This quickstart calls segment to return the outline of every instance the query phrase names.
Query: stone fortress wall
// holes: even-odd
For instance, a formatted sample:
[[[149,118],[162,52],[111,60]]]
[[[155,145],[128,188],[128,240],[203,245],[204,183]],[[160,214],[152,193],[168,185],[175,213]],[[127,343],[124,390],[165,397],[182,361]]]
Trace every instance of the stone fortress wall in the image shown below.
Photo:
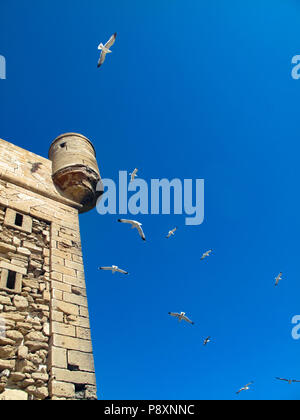
[[[81,245],[78,213],[88,210],[95,204],[95,187],[98,179],[95,164],[92,171],[81,163],[74,163],[76,176],[72,178],[72,165],[62,168],[67,174],[67,178],[60,177],[59,188],[53,181],[52,162],[0,139],[0,400],[89,399],[97,399],[95,374]],[[92,152],[89,141],[82,136],[71,133],[64,136],[54,143],[56,148],[63,142],[62,153],[72,153],[75,143],[77,152],[82,146],[84,154]],[[68,154],[65,160],[71,160]],[[89,185],[89,173],[92,179]]]

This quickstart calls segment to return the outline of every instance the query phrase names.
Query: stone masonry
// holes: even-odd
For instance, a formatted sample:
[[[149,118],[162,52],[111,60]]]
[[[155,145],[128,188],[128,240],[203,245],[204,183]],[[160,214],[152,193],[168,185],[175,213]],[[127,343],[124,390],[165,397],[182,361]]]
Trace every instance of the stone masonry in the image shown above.
[[[15,146],[0,139],[0,400],[65,400],[96,399],[96,385],[93,356],[80,235],[78,214],[93,207],[96,199],[94,195],[96,173],[94,169],[92,184],[86,187],[84,202],[76,199],[76,191],[80,191],[80,183],[72,187],[72,199],[54,184],[51,161]],[[89,141],[82,136],[71,134],[61,138],[69,147],[62,147],[62,153],[72,153],[72,146],[76,140],[77,154],[81,144],[85,154],[87,145],[92,150]],[[87,203],[86,196],[92,196],[93,202]],[[80,162],[75,171],[82,171]],[[67,172],[72,174],[72,165]],[[90,171],[85,168],[85,177]]]

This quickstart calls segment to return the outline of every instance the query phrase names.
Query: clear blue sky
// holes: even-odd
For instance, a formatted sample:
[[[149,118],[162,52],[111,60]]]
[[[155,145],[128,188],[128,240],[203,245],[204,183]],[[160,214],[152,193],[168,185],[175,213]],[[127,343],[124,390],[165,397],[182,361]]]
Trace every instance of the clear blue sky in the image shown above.
[[[300,52],[300,6],[297,0],[209,0],[117,0],[110,2],[99,0],[4,0],[1,5],[0,28],[0,54],[7,58],[7,81],[0,80],[1,138],[46,157],[51,141],[59,134],[71,131],[79,132],[90,138],[96,147],[99,166],[103,177],[117,179],[119,170],[140,169],[139,175],[149,182],[151,178],[205,178],[205,222],[199,227],[185,227],[184,216],[139,216],[149,240],[144,244],[133,231],[115,222],[119,216],[100,216],[95,210],[80,217],[88,295],[99,396],[105,399],[236,399],[235,391],[250,381],[255,380],[253,389],[239,397],[249,399],[299,399],[300,384],[290,385],[274,381],[275,376],[300,378],[300,341],[293,340],[291,318],[300,313],[299,290],[300,271],[299,258],[299,157],[300,149],[299,118],[300,82],[291,78],[291,58]],[[98,45],[117,30],[118,39],[102,68],[97,70]],[[116,264],[131,271],[128,277],[98,271],[97,266]],[[167,315],[169,311],[184,311],[196,322],[194,326],[178,322]],[[176,236],[167,241],[165,233],[175,225],[180,226]],[[285,279],[274,289],[274,277],[282,270]],[[215,252],[207,259],[200,262],[200,255],[211,247]],[[214,338],[208,347],[202,347],[202,339],[209,334]]]

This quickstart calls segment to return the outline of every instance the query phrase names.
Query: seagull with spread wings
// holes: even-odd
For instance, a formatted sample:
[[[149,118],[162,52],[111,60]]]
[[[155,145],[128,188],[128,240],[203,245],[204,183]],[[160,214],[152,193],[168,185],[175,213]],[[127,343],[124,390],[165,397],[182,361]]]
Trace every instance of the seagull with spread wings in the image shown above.
[[[281,282],[282,279],[282,274],[283,274],[281,271],[275,279],[275,286],[278,286],[280,280]]]
[[[169,312],[168,314],[178,319],[179,323],[180,322],[183,320],[193,325],[195,323],[189,319],[189,318],[185,316],[185,312],[177,313]]]
[[[211,338],[209,335],[204,341],[203,345],[206,346],[210,341],[211,343]]]
[[[125,219],[118,219],[118,222],[122,223],[126,223],[131,224],[131,225],[134,230],[135,227],[138,231],[140,236],[144,241],[146,240],[145,235],[142,228],[142,224],[139,222],[133,220]]]
[[[111,271],[113,275],[114,274],[116,273],[114,272],[118,272],[122,274],[129,274],[128,272],[119,268],[118,266],[113,265],[110,267],[99,267],[99,270],[104,270]]]
[[[176,230],[179,228],[175,227],[174,229],[169,231],[167,236],[166,237],[166,238],[170,238],[170,236],[174,235]]]
[[[201,258],[201,260],[205,259],[207,257],[211,254],[212,250],[211,249],[209,250],[204,253],[203,254]]]
[[[114,44],[116,39],[117,33],[114,33],[110,38],[108,42],[104,45],[101,43],[99,44],[98,49],[98,50],[102,50],[101,51],[100,57],[98,63],[98,68],[104,63],[106,56],[106,54],[111,53],[110,47]]]
[[[130,182],[132,182],[135,178],[137,175],[138,170],[136,167],[132,173],[129,173],[129,174],[131,177]]]
[[[251,385],[255,382],[250,382],[250,383],[243,387],[238,391],[237,390],[236,394],[240,394],[242,391],[246,391],[250,389],[250,385]]]
[[[289,379],[282,378],[276,377],[277,380],[288,382],[288,384],[296,383],[300,383],[300,382],[299,380]]]

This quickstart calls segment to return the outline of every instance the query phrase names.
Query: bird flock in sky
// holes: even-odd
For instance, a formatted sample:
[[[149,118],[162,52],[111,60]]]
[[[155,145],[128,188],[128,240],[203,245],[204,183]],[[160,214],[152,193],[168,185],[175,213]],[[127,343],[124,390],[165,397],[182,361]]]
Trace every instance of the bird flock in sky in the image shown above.
[[[109,49],[114,45],[116,39],[117,33],[114,33],[105,45],[102,43],[100,43],[97,49],[101,51],[100,56],[98,63],[98,69],[104,62],[107,54],[113,52]],[[118,219],[118,222],[131,225],[131,229],[137,229],[139,235],[143,241],[146,241],[146,238],[142,228],[142,224],[138,221],[127,219]],[[190,324],[194,325],[194,322],[187,317],[185,312],[168,312],[169,315],[175,318],[180,322],[185,321]],[[110,267],[99,267],[99,270],[111,271],[113,275],[117,272],[125,275],[129,275],[128,271],[121,269],[117,265],[113,265]],[[289,384],[296,383],[300,383],[299,380],[292,379],[288,379],[276,377],[276,380],[287,382]],[[238,390],[236,393],[237,395],[244,391],[248,391],[254,383],[253,381]],[[277,287],[282,279],[283,272],[280,272],[275,278],[275,286]],[[130,175],[130,182],[134,181],[137,176],[138,169],[136,167]],[[211,255],[213,249],[209,249],[209,250],[203,253],[200,259],[203,260]],[[177,231],[178,227],[174,227],[176,228],[171,229],[166,236],[168,239],[172,236],[174,236],[176,231]],[[203,346],[207,346],[212,340],[210,335],[203,340]]]

